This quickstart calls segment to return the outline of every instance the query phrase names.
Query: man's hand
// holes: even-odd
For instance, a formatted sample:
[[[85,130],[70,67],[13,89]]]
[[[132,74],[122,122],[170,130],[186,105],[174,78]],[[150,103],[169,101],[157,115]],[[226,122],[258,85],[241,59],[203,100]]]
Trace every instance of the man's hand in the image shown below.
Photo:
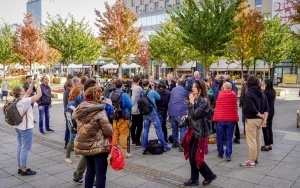
[[[43,106],[39,106],[39,108],[38,106],[39,110],[43,110]]]

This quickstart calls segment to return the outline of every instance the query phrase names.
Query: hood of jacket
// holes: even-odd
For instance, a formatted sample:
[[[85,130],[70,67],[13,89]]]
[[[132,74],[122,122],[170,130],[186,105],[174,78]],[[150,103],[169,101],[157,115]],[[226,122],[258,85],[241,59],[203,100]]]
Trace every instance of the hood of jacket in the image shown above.
[[[256,95],[260,97],[263,95],[262,91],[261,86],[250,86],[252,87],[248,87],[248,92],[252,92]]]
[[[77,107],[75,111],[72,115],[72,119],[76,119],[83,122],[84,123],[88,123],[91,119],[93,117],[100,111],[102,111],[105,109],[105,105],[104,104],[100,104],[93,101],[84,101]]]
[[[166,95],[171,94],[169,93],[171,92],[166,89],[158,89],[157,92],[161,95]]]

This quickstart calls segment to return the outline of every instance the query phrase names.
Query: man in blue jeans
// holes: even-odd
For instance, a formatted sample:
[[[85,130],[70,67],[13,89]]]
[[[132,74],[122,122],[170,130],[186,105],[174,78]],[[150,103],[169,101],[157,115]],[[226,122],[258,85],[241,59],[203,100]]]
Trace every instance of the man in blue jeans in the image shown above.
[[[187,128],[186,126],[180,128],[180,140],[179,137],[179,126],[182,122],[182,117],[187,115],[187,105],[184,100],[187,100],[189,95],[189,91],[185,89],[185,80],[181,78],[180,78],[177,83],[177,87],[173,88],[171,92],[168,108],[168,112],[170,121],[172,126],[172,133],[173,143],[172,147],[174,148],[179,147],[179,151],[183,153],[183,149],[180,147],[180,143],[185,135]]]
[[[215,109],[213,117],[213,121],[215,121],[217,125],[217,140],[218,156],[219,158],[223,158],[224,152],[224,147],[223,149],[224,143],[224,135],[225,133],[226,141],[226,149],[225,156],[227,161],[231,161],[232,147],[233,139],[233,135],[235,124],[239,121],[238,112],[237,101],[237,97],[236,93],[232,90],[232,84],[229,82],[224,82],[223,86],[223,90],[219,92],[218,99],[217,97]]]
[[[153,109],[151,113],[143,116],[144,131],[143,136],[142,145],[144,149],[143,151],[143,155],[147,154],[148,153],[146,149],[147,148],[149,131],[151,123],[153,123],[155,129],[158,137],[164,148],[164,152],[170,151],[170,149],[168,146],[163,134],[161,124],[157,111],[157,107],[155,101],[155,100],[159,100],[161,99],[159,94],[154,90],[150,90],[147,94],[148,99],[149,99],[153,106]],[[150,88],[149,89],[150,84],[148,80],[144,80],[143,79],[142,84],[144,90],[141,93],[142,98]]]

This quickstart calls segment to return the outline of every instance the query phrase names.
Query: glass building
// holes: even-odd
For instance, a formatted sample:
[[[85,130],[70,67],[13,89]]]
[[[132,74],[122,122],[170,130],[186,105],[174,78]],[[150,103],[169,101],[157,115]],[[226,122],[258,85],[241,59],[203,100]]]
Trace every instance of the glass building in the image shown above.
[[[30,0],[26,3],[27,13],[32,12],[34,16],[35,20],[35,24],[38,25],[42,23],[42,1],[40,0]]]

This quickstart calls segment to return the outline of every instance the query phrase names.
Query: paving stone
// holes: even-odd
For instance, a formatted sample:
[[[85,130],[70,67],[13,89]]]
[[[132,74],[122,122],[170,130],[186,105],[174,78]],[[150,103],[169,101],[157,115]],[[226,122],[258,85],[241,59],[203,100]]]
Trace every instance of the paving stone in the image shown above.
[[[294,181],[287,180],[273,177],[267,176],[266,176],[258,183],[265,186],[280,188],[284,188],[291,187],[294,183]]]
[[[66,183],[62,184],[54,187],[57,188],[74,188],[74,187],[78,188],[82,188],[85,186],[83,185],[77,185],[70,183]]]
[[[150,181],[146,183],[139,186],[137,187],[140,188],[168,188],[171,186],[168,186],[154,182]]]
[[[239,170],[234,170],[230,175],[231,178],[237,179],[243,181],[257,184],[260,180],[261,181],[264,176],[265,175],[257,174],[259,173],[255,173],[248,171],[247,172],[248,168],[244,168]]]
[[[268,176],[276,177],[288,180],[292,180],[294,181],[298,179],[299,175],[300,174],[296,173],[292,170],[288,169],[284,167],[277,167],[279,166],[275,167],[269,174],[268,172]]]
[[[11,160],[11,156],[10,156],[7,154],[4,154],[0,155],[0,161],[9,160]]]
[[[111,188],[124,188],[124,186],[119,185],[115,183],[106,181],[106,187]],[[156,186],[156,188],[157,188],[157,187]]]
[[[234,179],[230,178],[228,178],[228,180],[220,184],[219,187],[226,188],[252,188],[256,186],[256,184],[251,183],[247,182]]]
[[[114,183],[115,183],[119,185],[123,185],[122,186],[130,188],[135,187],[141,186],[142,185],[148,182],[149,180],[144,179],[134,175],[129,175],[125,176],[115,180]]]
[[[56,156],[61,155],[61,154],[54,150],[50,150],[50,151],[40,153],[39,155],[43,157],[51,158],[52,157]]]
[[[184,166],[183,166],[170,172],[170,173],[175,175],[180,176],[185,179],[188,180],[190,177],[191,169],[190,171],[190,166],[189,164]]]
[[[28,181],[27,183],[35,187],[36,187],[40,188],[38,187],[48,188],[58,186],[66,183],[66,182],[56,177],[52,176],[49,176],[44,178],[31,181]]]
[[[112,170],[109,166],[108,168],[107,173],[106,177],[107,175],[107,181],[113,181],[122,177],[126,176],[128,174],[123,171],[124,170],[120,171],[116,171]]]
[[[22,183],[21,185],[17,185],[10,188],[35,188],[35,187],[31,185],[26,183]]]
[[[52,175],[63,172],[73,169],[73,168],[70,167],[63,164],[54,164],[56,165],[47,166],[42,169],[40,169]]]
[[[74,169],[72,169],[67,171],[59,173],[52,175],[67,182],[72,182],[73,177]]]
[[[6,160],[0,161],[0,168],[10,167],[15,166],[17,166],[17,164],[16,160],[10,159],[8,160]]]
[[[23,184],[24,182],[16,177],[14,176],[8,176],[10,177],[1,178],[0,180],[1,184],[1,188],[9,188],[14,186]]]
[[[6,178],[12,176],[12,174],[11,174],[3,169],[4,170],[0,169],[0,182],[2,178]]]
[[[292,188],[300,188],[300,183],[298,182],[297,182],[293,184]]]
[[[42,168],[50,166],[57,165],[58,163],[58,162],[45,158],[46,157],[41,157],[40,160],[35,161],[31,162],[30,166],[31,165],[34,166],[37,168]]]

